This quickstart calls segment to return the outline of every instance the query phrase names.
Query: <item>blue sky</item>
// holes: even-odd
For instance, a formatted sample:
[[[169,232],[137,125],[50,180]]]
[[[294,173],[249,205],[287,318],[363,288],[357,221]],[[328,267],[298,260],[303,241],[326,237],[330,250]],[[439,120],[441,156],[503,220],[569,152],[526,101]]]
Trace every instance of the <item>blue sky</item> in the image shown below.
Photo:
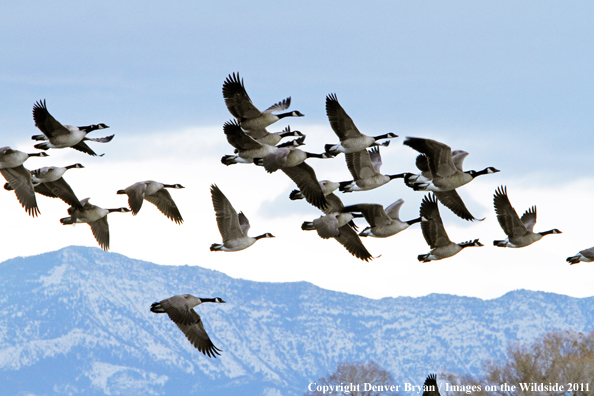
[[[112,251],[163,264],[196,264],[256,280],[309,280],[321,286],[374,297],[444,292],[491,298],[518,287],[580,295],[592,294],[587,284],[569,287],[593,273],[588,264],[567,267],[564,258],[594,244],[588,225],[594,218],[589,210],[594,184],[591,158],[593,115],[594,5],[584,2],[505,1],[501,2],[310,2],[288,3],[256,2],[80,2],[28,3],[9,1],[0,5],[0,87],[0,144],[34,152],[30,136],[38,133],[31,117],[33,102],[45,98],[51,114],[65,123],[79,125],[104,122],[116,136],[111,143],[92,147],[106,156],[95,159],[70,150],[52,150],[48,159],[31,159],[28,168],[82,162],[86,167],[65,176],[80,198],[91,196],[94,203],[104,207],[123,206],[126,201],[114,191],[140,180],[153,179],[187,186],[173,194],[186,221],[182,227],[171,224],[147,204],[138,216],[111,214]],[[333,245],[299,229],[301,222],[320,216],[313,207],[285,199],[292,186],[284,174],[266,175],[260,168],[222,166],[220,156],[232,153],[222,134],[222,124],[230,118],[221,94],[222,81],[231,72],[239,72],[254,103],[262,109],[290,95],[293,107],[306,115],[271,127],[274,132],[289,124],[307,134],[307,151],[321,151],[324,144],[337,141],[325,116],[324,97],[333,91],[362,132],[372,135],[392,131],[402,136],[382,151],[386,174],[414,170],[415,151],[401,145],[403,136],[430,137],[471,153],[465,162],[467,170],[495,166],[502,172],[471,183],[460,192],[476,217],[488,216],[484,223],[466,223],[442,212],[451,239],[461,241],[479,237],[486,246],[420,269],[415,256],[429,250],[417,228],[387,240],[365,242],[372,253],[383,257],[365,265]],[[75,243],[96,246],[87,226],[63,227],[57,220],[67,214],[64,204],[40,197],[41,217],[30,220],[9,192],[0,196],[9,228],[2,229],[4,259],[45,251]],[[561,229],[564,233],[519,251],[496,251],[490,241],[503,238],[492,211],[492,193],[500,184],[507,184],[512,203],[520,213],[535,203],[540,211],[536,230]],[[216,182],[238,210],[243,209],[252,223],[252,234],[270,231],[278,238],[261,242],[244,252],[224,256],[208,252],[210,243],[219,241],[207,187]],[[377,190],[342,197],[346,203],[373,202],[387,205],[401,197],[405,199],[401,218],[415,218],[422,195],[394,182]],[[346,180],[350,178],[341,156],[332,162],[312,163],[322,178]],[[502,260],[512,267],[493,288],[461,286],[498,272]],[[422,280],[428,268],[442,275],[433,283]],[[396,279],[406,279],[398,289],[390,286]],[[541,269],[546,263],[546,273],[526,281]],[[303,263],[319,260],[315,267]],[[410,248],[416,253],[396,250]]]

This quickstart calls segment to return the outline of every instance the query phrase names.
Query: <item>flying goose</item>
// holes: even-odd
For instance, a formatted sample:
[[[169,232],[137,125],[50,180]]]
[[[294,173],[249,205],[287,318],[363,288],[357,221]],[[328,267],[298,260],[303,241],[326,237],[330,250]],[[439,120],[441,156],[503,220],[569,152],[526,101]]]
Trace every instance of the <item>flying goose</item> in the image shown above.
[[[440,202],[451,210],[455,214],[462,219],[472,221],[476,220],[481,221],[485,219],[476,219],[469,211],[457,191],[455,189],[448,191],[435,191],[434,193]],[[416,185],[426,184],[430,183],[433,179],[426,154],[419,154],[416,159],[416,166],[421,172],[420,174],[404,173],[405,184],[414,189]],[[461,150],[452,151],[452,160],[457,169],[463,171],[462,166],[463,159],[469,154]]]
[[[590,262],[594,261],[594,247],[590,247],[592,248],[585,249],[580,251],[577,255],[569,257],[566,260],[570,265],[577,264],[580,262]]]
[[[327,180],[322,180],[318,182],[324,196],[328,195],[334,191],[339,188],[339,183],[334,182]],[[304,194],[300,189],[292,190],[289,196],[291,200],[297,200],[305,198]],[[313,179],[315,182],[315,173]]]
[[[325,210],[328,204],[326,196],[338,187],[334,187],[331,191],[329,185],[333,182],[326,181],[318,182],[314,169],[306,163],[304,162],[296,166],[288,168],[280,168],[299,188],[299,190],[293,190],[290,194],[290,198],[292,200],[305,198],[307,202],[321,210]]]
[[[455,243],[450,240],[445,230],[442,220],[440,216],[436,197],[432,194],[428,194],[423,198],[420,209],[421,227],[424,238],[432,250],[426,254],[419,255],[418,260],[422,262],[428,262],[434,260],[439,260],[453,256],[458,253],[463,249],[470,246],[484,246],[477,239],[460,243]]]
[[[324,152],[320,154],[307,152],[293,147],[290,148],[286,147],[278,147],[277,149],[260,159],[255,160],[256,165],[263,165],[268,173],[272,173],[279,169],[284,169],[294,167],[304,163],[305,160],[309,158],[314,158],[327,159],[335,157]]]
[[[275,237],[271,234],[267,233],[254,237],[247,236],[250,226],[249,222],[243,212],[237,213],[227,198],[217,186],[213,184],[211,187],[211,194],[218,227],[223,240],[223,244],[213,243],[210,248],[211,251],[239,251],[249,247],[254,244],[258,239],[267,238]]]
[[[367,262],[374,259],[365,247],[356,232],[357,228],[352,220],[356,217],[361,217],[361,215],[345,211],[342,201],[332,192],[325,196],[329,204],[327,208],[323,210],[324,215],[317,219],[311,222],[304,222],[302,225],[302,230],[316,230],[319,236],[324,239],[333,238],[346,248],[348,252],[357,258]]]
[[[272,153],[277,150],[277,147],[271,145],[260,143],[245,133],[239,124],[235,119],[231,121],[227,121],[223,126],[223,130],[229,143],[236,149],[237,155],[226,155],[222,157],[221,162],[226,165],[229,165],[239,163],[254,163],[254,160],[263,158],[267,155]]]
[[[249,132],[259,133],[264,128],[272,124],[282,118],[290,116],[299,117],[304,116],[298,111],[294,111],[278,114],[273,114],[273,112],[286,110],[290,105],[291,101],[290,97],[269,107],[268,109],[261,111],[254,106],[245,89],[243,81],[239,76],[239,72],[228,75],[223,85],[223,95],[227,107],[231,114],[236,118],[243,129]]]
[[[290,126],[287,126],[283,131],[270,133],[265,128],[257,129],[253,129],[247,132],[250,137],[263,144],[273,145],[277,145],[283,138],[288,137],[305,137],[305,135],[299,131],[291,131]]]
[[[109,228],[107,218],[107,214],[114,212],[130,212],[130,209],[124,207],[112,209],[104,209],[89,203],[90,198],[86,198],[80,201],[82,205],[82,210],[71,206],[68,210],[69,217],[61,218],[60,222],[65,225],[80,223],[86,223],[90,225],[94,237],[103,250],[109,250]]]
[[[535,233],[533,229],[537,219],[536,206],[533,206],[524,212],[520,219],[515,210],[512,206],[507,195],[507,190],[505,186],[501,186],[496,189],[494,196],[494,205],[498,222],[508,238],[504,240],[494,240],[494,246],[503,247],[519,248],[527,246],[539,240],[544,236],[550,234],[558,234],[562,232],[557,229]]]
[[[84,166],[79,163],[63,167],[54,167],[56,166],[45,167],[30,171],[33,187],[35,192],[53,198],[58,198],[71,206],[82,208],[82,206],[71,187],[68,184],[62,177],[67,170],[77,168],[84,168]],[[7,190],[13,190],[13,187],[7,182],[3,187]]]
[[[39,153],[26,153],[6,147],[0,148],[0,172],[15,192],[18,200],[22,207],[26,210],[28,214],[34,217],[40,214],[37,204],[33,185],[30,172],[22,165],[28,158],[33,156],[42,157],[48,156],[48,154],[43,152]]]
[[[339,186],[339,190],[346,193],[356,191],[365,191],[377,188],[387,183],[396,178],[403,178],[405,174],[384,175],[380,173],[382,163],[381,154],[377,146],[367,150],[362,150],[357,152],[345,154],[345,158],[349,171],[353,177],[353,180],[340,182]]]
[[[33,146],[38,149],[45,150],[52,148],[65,148],[70,147],[74,149],[88,154],[92,156],[98,156],[84,141],[91,141],[103,143],[107,143],[113,139],[114,135],[98,138],[87,138],[86,135],[95,130],[110,128],[103,123],[79,127],[68,125],[64,125],[59,122],[48,112],[45,100],[36,102],[33,108],[33,117],[36,125],[43,134],[31,136],[33,140],[42,141],[46,141]]]
[[[193,346],[206,356],[215,358],[223,351],[214,346],[204,328],[203,323],[200,317],[193,308],[203,303],[209,302],[214,303],[225,303],[225,301],[218,297],[212,298],[199,298],[189,294],[183,294],[174,296],[164,300],[152,304],[150,310],[154,313],[166,313],[172,321],[176,324]]]
[[[150,180],[138,182],[122,190],[118,190],[116,194],[124,194],[128,195],[128,202],[134,216],[139,213],[145,199],[157,207],[160,212],[177,224],[183,223],[183,219],[175,203],[166,188],[179,189],[185,188],[180,184],[164,184]]]
[[[335,155],[341,153],[352,153],[367,149],[368,147],[378,145],[377,140],[394,138],[398,135],[391,133],[373,137],[362,134],[357,128],[351,118],[344,110],[338,102],[336,94],[329,94],[326,98],[326,111],[331,127],[340,140],[340,144],[327,144],[325,147],[326,152]],[[386,146],[390,143],[388,140],[380,145]]]
[[[369,224],[359,235],[364,237],[368,236],[382,238],[388,237],[396,234],[406,229],[411,225],[421,221],[421,217],[404,222],[400,220],[399,215],[400,208],[404,202],[401,198],[384,209],[383,205],[375,204],[362,204],[345,206],[344,210],[351,212],[361,212]]]
[[[462,162],[467,154],[461,156],[457,161],[458,167],[454,162],[451,148],[445,144],[429,139],[411,137],[407,137],[403,144],[408,146],[426,155],[429,164],[432,180],[428,181],[424,181],[414,182],[412,186],[414,190],[422,191],[443,192],[450,191],[460,187],[470,182],[477,176],[500,172],[495,167],[488,167],[480,171],[462,171]]]
[[[423,396],[441,396],[439,390],[437,382],[437,378],[436,374],[429,374],[426,379],[423,387],[424,391],[422,395]]]

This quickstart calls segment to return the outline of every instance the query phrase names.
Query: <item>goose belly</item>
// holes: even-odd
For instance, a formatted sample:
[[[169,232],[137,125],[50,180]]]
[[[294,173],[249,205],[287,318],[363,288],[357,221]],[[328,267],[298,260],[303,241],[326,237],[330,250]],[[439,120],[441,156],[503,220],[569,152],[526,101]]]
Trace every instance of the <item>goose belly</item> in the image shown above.
[[[242,150],[238,152],[238,156],[243,159],[251,162],[254,159],[258,158],[262,158],[276,151],[277,149],[276,147],[267,145],[262,146],[262,147],[255,149]]]
[[[444,178],[436,178],[429,184],[428,188],[430,191],[439,192],[439,191],[444,192],[453,190],[458,188],[468,183],[474,179],[471,176],[465,173],[461,173],[450,177]]]
[[[381,238],[392,236],[408,228],[410,226],[406,223],[397,221],[394,221],[394,223],[388,225],[380,226],[375,227],[370,230],[371,232],[370,236]]]
[[[53,137],[49,138],[50,143],[53,148],[64,148],[73,146],[81,142],[86,135],[86,132],[81,131],[74,127],[68,127],[70,133],[66,134],[60,134]]]
[[[40,169],[40,171],[36,174],[32,174],[32,183],[43,183],[52,182],[57,180],[61,178],[66,171],[66,168],[60,167],[45,167]]]
[[[256,241],[256,239],[251,237],[245,237],[245,238],[230,240],[229,241],[225,241],[222,249],[220,250],[227,251],[239,251],[247,248],[254,244]]]
[[[542,235],[535,233],[530,233],[517,237],[509,237],[507,240],[507,247],[518,248],[528,246],[542,238]]]
[[[374,189],[388,183],[391,179],[387,176],[379,174],[369,178],[364,178],[356,180],[356,187],[358,188],[353,188],[354,190],[365,191]]]
[[[457,244],[453,242],[445,246],[439,247],[434,249],[429,253],[429,257],[433,260],[439,260],[453,256],[460,252],[463,249]]]
[[[364,136],[354,138],[348,138],[344,140],[341,140],[341,145],[344,149],[346,153],[352,153],[361,151],[366,149],[372,145],[376,141],[372,137]]]
[[[0,169],[7,169],[16,167],[20,166],[27,160],[29,156],[25,153],[18,151],[14,151],[13,153],[0,155]]]
[[[279,119],[276,115],[268,113],[262,113],[261,115],[255,118],[251,118],[240,121],[240,124],[242,128],[248,131],[252,129],[258,129],[265,128],[275,122]]]
[[[77,222],[81,222],[88,223],[96,221],[106,216],[109,212],[108,210],[98,207],[93,209],[84,210],[77,215]]]

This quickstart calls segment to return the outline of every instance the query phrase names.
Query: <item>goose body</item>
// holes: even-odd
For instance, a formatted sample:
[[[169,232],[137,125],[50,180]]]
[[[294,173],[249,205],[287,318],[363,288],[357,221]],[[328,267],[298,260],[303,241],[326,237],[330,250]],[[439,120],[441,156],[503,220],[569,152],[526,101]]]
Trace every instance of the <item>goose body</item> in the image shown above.
[[[397,135],[390,133],[373,137],[362,134],[357,128],[351,118],[340,105],[335,94],[329,94],[326,98],[326,111],[331,127],[340,140],[340,144],[328,144],[325,146],[326,152],[335,155],[342,153],[352,153],[367,149],[369,147],[378,145],[377,141],[383,139],[389,139],[397,137]],[[382,145],[387,146],[389,142],[382,143]]]
[[[374,259],[362,242],[356,231],[357,227],[352,220],[356,217],[362,217],[359,215],[345,211],[342,201],[334,193],[329,193],[326,197],[329,205],[323,210],[324,215],[317,219],[311,222],[304,222],[302,225],[302,230],[316,230],[319,236],[324,239],[333,238],[342,245],[350,253],[357,258],[367,262]]]
[[[303,163],[309,158],[318,158],[323,159],[334,158],[326,153],[317,154],[308,152],[295,148],[290,148],[282,147],[263,157],[261,163],[263,165],[267,172],[272,173],[279,169],[295,167]],[[260,164],[260,161],[256,161],[257,164]]]
[[[539,240],[545,235],[562,233],[557,229],[541,232],[532,232],[537,218],[536,205],[529,208],[520,218],[510,203],[505,186],[501,186],[496,189],[494,196],[494,205],[498,221],[501,227],[508,237],[504,240],[494,240],[494,246],[502,247],[519,248],[527,246]]]
[[[171,220],[178,224],[183,223],[183,219],[178,208],[170,194],[166,189],[168,188],[175,189],[180,189],[185,188],[180,184],[165,184],[150,180],[138,182],[122,190],[118,190],[116,194],[126,194],[128,197],[128,202],[133,215],[137,215],[142,206],[144,199],[156,206],[158,210]]]
[[[448,208],[455,214],[462,219],[472,221],[476,220],[483,221],[484,219],[477,219],[470,213],[461,197],[455,189],[447,191],[435,191],[434,194],[442,204]],[[417,186],[422,185],[430,185],[433,179],[429,164],[428,157],[424,154],[418,154],[416,161],[416,166],[422,172],[418,174],[408,173],[401,174],[404,176],[405,184],[413,189]],[[464,158],[469,154],[461,150],[452,151],[452,160],[455,167],[461,171]]]
[[[353,177],[353,181],[348,181],[340,182],[339,186],[339,190],[343,192],[364,191],[375,189],[387,183],[396,178],[402,178],[404,174],[386,175],[380,173],[382,162],[381,155],[378,147],[373,147],[369,150],[362,150],[357,152],[345,154],[345,158],[349,171]]]
[[[431,175],[431,181],[426,181],[422,180],[412,183],[412,188],[421,191],[444,192],[450,191],[460,187],[470,182],[480,175],[495,173],[500,171],[493,167],[488,167],[480,171],[471,170],[467,171],[462,171],[462,162],[468,153],[459,157],[455,163],[452,155],[452,151],[450,147],[440,142],[430,139],[407,137],[403,144],[408,146],[424,154],[427,158]]]
[[[418,256],[418,260],[424,262],[439,260],[453,256],[460,252],[464,248],[472,246],[483,246],[478,239],[460,243],[455,243],[450,240],[445,230],[442,220],[440,216],[436,197],[431,194],[424,197],[422,201],[420,210],[421,224],[423,235],[427,243],[432,249],[429,253]]]
[[[577,264],[580,262],[590,262],[594,261],[594,247],[590,247],[592,248],[585,249],[580,251],[577,255],[569,257],[568,257],[566,261],[571,264],[569,265]]]
[[[243,129],[249,132],[259,133],[268,126],[285,117],[302,117],[303,115],[298,111],[294,111],[277,114],[272,113],[289,109],[291,101],[290,97],[269,107],[268,109],[261,111],[255,107],[245,89],[244,84],[238,73],[233,73],[228,76],[223,85],[223,95],[227,107],[230,112],[237,120]]]
[[[216,185],[211,185],[211,194],[218,227],[223,240],[223,244],[213,243],[210,248],[211,251],[239,251],[247,248],[254,244],[258,239],[274,237],[271,233],[266,233],[255,237],[251,237],[247,235],[250,225],[246,216],[241,211],[238,215],[228,199]]]
[[[304,137],[305,135],[299,131],[291,131],[290,126],[287,126],[283,131],[270,133],[265,128],[259,129],[253,129],[248,131],[248,135],[254,139],[262,144],[265,144],[273,146],[277,145],[283,138],[288,137]]]
[[[171,296],[170,298],[152,304],[150,310],[154,313],[166,313],[172,321],[176,324],[193,346],[206,356],[216,358],[222,351],[213,344],[205,330],[201,318],[193,308],[203,303],[225,303],[225,301],[218,297],[212,298],[199,298],[189,294]]]
[[[245,133],[237,121],[233,120],[234,121],[228,121],[224,124],[223,129],[228,141],[237,151],[237,155],[226,155],[221,160],[222,164],[229,165],[239,163],[254,163],[254,160],[261,159],[270,154],[274,153],[278,148],[271,145],[260,143]]]
[[[346,206],[344,210],[351,212],[361,212],[369,224],[359,235],[365,237],[369,236],[372,237],[385,238],[396,234],[406,229],[411,225],[421,221],[421,217],[404,222],[400,220],[399,215],[400,208],[404,202],[401,198],[384,209],[383,205],[375,204],[362,204]]]
[[[64,125],[59,122],[51,115],[47,109],[45,100],[36,102],[33,108],[33,116],[36,126],[44,135],[36,135],[32,136],[32,140],[43,141],[45,142],[37,144],[33,147],[43,150],[47,150],[51,148],[65,148],[70,147],[93,156],[98,155],[83,141],[93,141],[103,143],[110,142],[115,135],[99,138],[87,138],[86,135],[92,131],[109,128],[108,126],[102,123],[79,127],[68,125]]]
[[[79,223],[87,223],[90,227],[94,237],[103,250],[109,250],[109,227],[107,219],[107,214],[114,212],[129,212],[131,209],[125,208],[105,209],[89,203],[90,198],[86,198],[80,201],[82,208],[70,207],[68,210],[69,217],[61,218],[60,222],[64,225]]]
[[[44,157],[49,155],[45,153],[25,153],[18,150],[14,150],[7,146],[0,148],[0,172],[14,191],[20,204],[32,217],[36,217],[40,212],[36,201],[35,192],[30,172],[22,164],[31,156]]]

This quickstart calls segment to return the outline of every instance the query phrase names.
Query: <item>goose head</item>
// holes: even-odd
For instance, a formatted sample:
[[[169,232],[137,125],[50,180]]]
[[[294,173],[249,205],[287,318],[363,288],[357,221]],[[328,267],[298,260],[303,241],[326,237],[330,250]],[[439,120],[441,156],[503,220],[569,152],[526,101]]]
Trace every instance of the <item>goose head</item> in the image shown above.
[[[84,166],[82,164],[78,163],[75,164],[66,166],[65,168],[68,169],[80,168],[84,168]]]

